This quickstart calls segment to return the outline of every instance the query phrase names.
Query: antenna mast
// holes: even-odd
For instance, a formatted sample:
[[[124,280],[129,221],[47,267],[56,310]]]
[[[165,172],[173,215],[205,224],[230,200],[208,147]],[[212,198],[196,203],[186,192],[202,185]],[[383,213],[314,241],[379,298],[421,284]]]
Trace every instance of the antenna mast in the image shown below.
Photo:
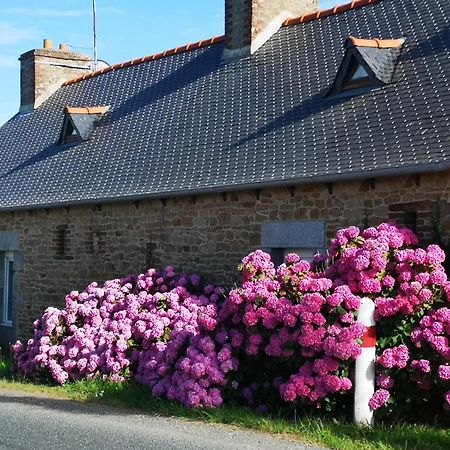
[[[97,43],[96,22],[96,0],[93,0],[92,6],[93,8],[93,67],[94,71],[96,71],[98,67]]]

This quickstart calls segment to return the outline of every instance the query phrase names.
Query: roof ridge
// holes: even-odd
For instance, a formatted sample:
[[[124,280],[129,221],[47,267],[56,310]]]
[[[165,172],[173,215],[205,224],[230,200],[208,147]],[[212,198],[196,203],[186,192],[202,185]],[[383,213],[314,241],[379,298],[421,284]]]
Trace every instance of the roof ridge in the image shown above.
[[[320,10],[315,12],[311,13],[295,18],[290,18],[284,21],[283,26],[289,26],[302,23],[308,22],[314,20],[323,18],[340,13],[379,2],[380,0],[356,0],[349,3],[334,6],[333,8]]]
[[[154,60],[160,59],[168,56],[181,53],[211,45],[216,44],[225,40],[225,36],[221,35],[207,39],[166,50],[163,52],[150,55],[116,64],[87,74],[65,82],[62,86],[67,86],[76,83],[80,81],[89,79],[100,75],[112,71]],[[382,0],[355,0],[350,3],[338,5],[330,9],[321,10],[295,18],[291,18],[284,21],[282,26],[286,27],[297,24],[303,23],[337,14],[364,6],[376,3]]]
[[[92,72],[68,81],[63,84],[63,86],[67,86],[83,80],[86,80],[108,72],[154,60],[160,59],[168,56],[185,52],[215,44],[224,41],[225,37],[224,35],[220,36],[216,36],[209,39],[202,40],[174,48],[158,53],[115,64],[100,70]]]
[[[111,106],[100,106],[80,107],[76,107],[66,106],[66,112],[69,114],[103,114],[109,110]]]
[[[345,45],[349,46],[381,48],[396,48],[400,47],[405,43],[405,39],[401,38],[402,39],[392,39],[370,38],[357,38],[353,36],[348,36],[346,39]]]

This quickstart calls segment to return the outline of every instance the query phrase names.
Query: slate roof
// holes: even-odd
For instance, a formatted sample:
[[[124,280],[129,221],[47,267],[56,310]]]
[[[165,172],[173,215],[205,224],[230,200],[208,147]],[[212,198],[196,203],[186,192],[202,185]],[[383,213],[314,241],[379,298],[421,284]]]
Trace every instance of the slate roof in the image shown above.
[[[251,57],[227,64],[221,62],[221,42],[115,70],[64,86],[32,114],[16,116],[0,129],[0,209],[32,208],[82,203],[195,194],[206,192],[372,177],[385,174],[416,173],[449,168],[450,101],[450,2],[446,0],[381,0],[376,3],[284,27]],[[327,97],[345,52],[344,41],[348,35],[363,38],[406,39],[392,83],[365,94],[349,98]],[[111,109],[98,122],[89,140],[72,147],[57,145],[67,105],[75,107],[111,105]]]

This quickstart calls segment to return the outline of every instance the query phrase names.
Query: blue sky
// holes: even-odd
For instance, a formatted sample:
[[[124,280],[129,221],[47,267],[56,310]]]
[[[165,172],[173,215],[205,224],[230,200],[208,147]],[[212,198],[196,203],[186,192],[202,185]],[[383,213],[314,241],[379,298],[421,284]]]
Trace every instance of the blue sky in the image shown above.
[[[111,64],[150,54],[187,43],[222,34],[224,30],[224,0],[97,0],[97,26],[99,58]],[[19,89],[19,68],[18,57],[23,53],[34,48],[41,48],[44,37],[52,39],[55,47],[60,43],[67,43],[74,49],[87,54],[92,54],[92,0],[17,0],[13,1],[1,0],[0,11],[0,126],[18,111],[20,94]],[[321,0],[321,8],[327,8],[336,3],[336,0]]]

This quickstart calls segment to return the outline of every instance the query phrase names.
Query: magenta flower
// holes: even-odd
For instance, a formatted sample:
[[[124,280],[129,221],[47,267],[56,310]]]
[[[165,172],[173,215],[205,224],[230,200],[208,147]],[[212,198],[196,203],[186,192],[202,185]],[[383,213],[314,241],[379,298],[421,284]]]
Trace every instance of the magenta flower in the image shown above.
[[[411,361],[411,368],[417,371],[425,373],[429,373],[431,371],[430,362],[429,360],[422,359],[420,360],[415,360]]]
[[[450,379],[450,366],[446,364],[447,365],[440,365],[438,369],[438,375],[441,380],[445,381],[449,381]]]
[[[378,389],[373,395],[369,401],[369,405],[372,410],[376,410],[378,409],[385,404],[389,400],[390,396],[390,394],[388,390],[384,389]]]
[[[394,383],[393,379],[388,375],[384,373],[380,373],[377,377],[376,381],[378,386],[384,389],[390,389],[392,386],[393,388]]]

